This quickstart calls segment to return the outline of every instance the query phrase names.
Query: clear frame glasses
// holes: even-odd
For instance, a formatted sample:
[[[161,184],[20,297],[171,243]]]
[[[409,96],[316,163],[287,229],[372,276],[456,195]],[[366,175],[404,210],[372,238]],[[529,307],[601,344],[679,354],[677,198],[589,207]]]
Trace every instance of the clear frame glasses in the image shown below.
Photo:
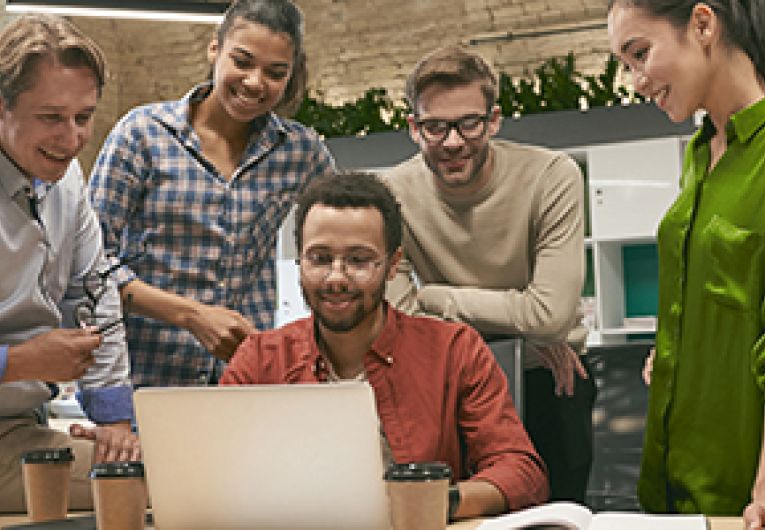
[[[127,303],[123,309],[123,318],[102,322],[106,315],[101,315],[96,312],[96,307],[106,291],[108,277],[120,267],[144,257],[143,251],[134,255],[118,258],[116,262],[104,271],[92,270],[83,277],[83,289],[87,299],[76,304],[73,310],[74,322],[80,327],[97,327],[98,334],[107,334],[116,330],[119,325],[124,323],[127,316]]]
[[[491,117],[491,111],[483,115],[472,114],[464,116],[455,120],[431,119],[414,119],[421,137],[430,145],[439,145],[445,141],[453,129],[466,141],[475,140],[482,137],[486,131],[488,122]]]
[[[340,261],[343,274],[356,283],[362,284],[368,282],[374,275],[378,268],[382,265],[383,261],[374,256],[360,254],[336,255],[326,252],[307,252],[297,261],[304,275],[312,281],[319,282],[327,278],[334,268],[335,262]]]

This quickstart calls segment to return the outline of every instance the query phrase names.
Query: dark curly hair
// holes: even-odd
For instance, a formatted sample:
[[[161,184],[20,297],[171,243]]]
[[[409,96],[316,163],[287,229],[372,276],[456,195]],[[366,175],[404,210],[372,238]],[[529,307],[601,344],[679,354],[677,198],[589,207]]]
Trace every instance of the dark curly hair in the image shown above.
[[[372,173],[353,171],[346,171],[327,176],[318,177],[309,184],[298,200],[295,222],[295,236],[298,252],[302,252],[303,244],[302,234],[306,217],[310,209],[317,204],[338,208],[358,208],[373,207],[382,214],[384,236],[387,254],[389,258],[401,246],[402,236],[402,224],[400,206],[386,185]]]

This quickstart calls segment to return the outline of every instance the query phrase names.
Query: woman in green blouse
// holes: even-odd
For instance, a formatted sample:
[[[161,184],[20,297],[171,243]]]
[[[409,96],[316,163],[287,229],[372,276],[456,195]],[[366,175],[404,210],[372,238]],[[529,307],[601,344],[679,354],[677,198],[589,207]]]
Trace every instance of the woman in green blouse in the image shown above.
[[[765,522],[765,464],[762,457],[765,374],[765,94],[765,0],[711,0],[704,2],[681,0],[610,0],[608,24],[611,49],[632,72],[635,89],[652,100],[674,121],[684,121],[699,109],[707,112],[704,122],[689,144],[684,161],[680,194],[659,227],[659,320],[641,472],[638,489],[641,502],[647,511],[739,515],[746,509],[745,517],[753,529]]]

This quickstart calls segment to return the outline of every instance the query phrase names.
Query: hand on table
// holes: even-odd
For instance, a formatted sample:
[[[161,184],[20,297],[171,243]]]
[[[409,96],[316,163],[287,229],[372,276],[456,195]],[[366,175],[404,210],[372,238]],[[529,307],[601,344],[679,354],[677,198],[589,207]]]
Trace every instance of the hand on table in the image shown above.
[[[555,381],[555,392],[556,396],[560,396],[565,393],[568,397],[574,394],[575,373],[579,375],[582,379],[587,379],[588,375],[577,354],[567,343],[559,343],[551,345],[535,345],[536,351],[540,358],[543,366],[551,370]]]
[[[228,361],[242,341],[250,334],[255,332],[256,328],[244,317],[236,311],[220,306],[214,306],[199,304],[190,320],[188,328],[206,349],[213,355],[221,360]]]
[[[129,422],[112,423],[91,427],[75,424],[70,427],[70,434],[73,438],[86,439],[94,442],[94,463],[129,461],[137,461],[141,459],[141,452],[138,437],[132,432]]]

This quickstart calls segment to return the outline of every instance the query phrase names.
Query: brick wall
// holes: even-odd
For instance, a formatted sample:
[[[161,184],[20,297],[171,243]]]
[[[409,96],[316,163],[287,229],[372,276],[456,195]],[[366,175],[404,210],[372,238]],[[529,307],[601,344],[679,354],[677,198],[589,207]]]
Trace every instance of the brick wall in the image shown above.
[[[340,101],[357,96],[371,86],[383,86],[396,95],[402,94],[404,80],[418,59],[428,51],[446,44],[466,44],[483,54],[497,68],[515,76],[526,74],[545,59],[574,51],[582,67],[600,69],[608,51],[605,24],[606,0],[380,0],[373,2],[362,0],[297,0],[304,10],[307,18],[306,43],[312,75],[311,87],[323,93],[329,100]],[[588,31],[570,31],[575,28],[600,26]]]
[[[189,88],[207,77],[209,67],[206,61],[206,48],[214,29],[211,25],[128,20],[108,20],[81,17],[73,20],[81,29],[96,40],[102,47],[107,56],[110,76],[103,98],[99,105],[93,138],[80,157],[83,167],[89,171],[104,139],[117,120],[133,107],[150,102],[177,98],[183,95]]]
[[[296,0],[306,15],[306,45],[310,75],[310,89],[321,92],[332,103],[353,99],[371,87],[386,87],[394,97],[401,97],[405,78],[417,60],[426,52],[445,44],[462,43],[481,53],[497,68],[515,76],[526,75],[545,59],[574,51],[579,69],[600,71],[608,52],[607,38],[604,26],[607,0]],[[112,76],[98,111],[94,138],[81,158],[86,169],[90,167],[103,139],[116,120],[130,108],[146,102],[179,97],[208,73],[205,50],[213,29],[210,25],[78,18],[73,21],[101,44],[108,56]]]

